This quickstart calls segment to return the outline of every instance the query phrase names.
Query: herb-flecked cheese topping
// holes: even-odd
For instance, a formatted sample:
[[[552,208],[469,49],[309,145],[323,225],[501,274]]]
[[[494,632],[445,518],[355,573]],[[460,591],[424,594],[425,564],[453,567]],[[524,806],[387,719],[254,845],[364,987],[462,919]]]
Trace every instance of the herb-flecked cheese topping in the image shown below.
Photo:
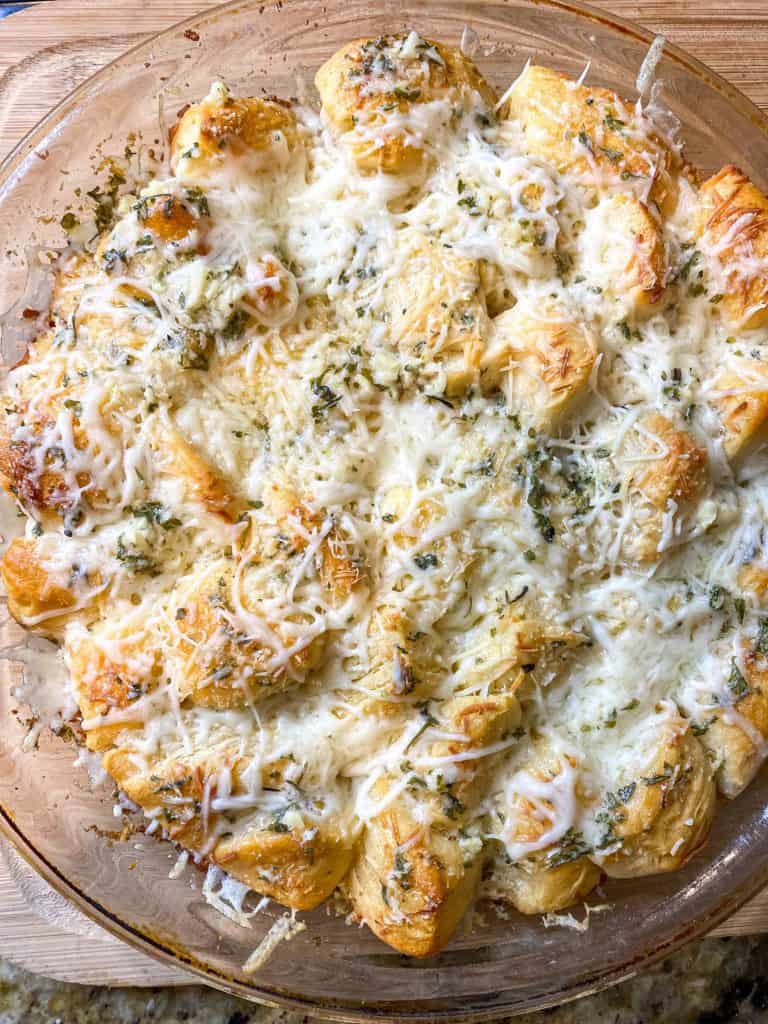
[[[537,66],[526,66],[500,102],[464,55],[414,34],[350,44],[318,73],[322,108],[232,96],[221,82],[182,115],[171,144],[171,174],[130,186],[117,172],[111,193],[97,193],[97,224],[67,213],[73,243],[61,257],[48,321],[5,384],[0,463],[7,487],[27,514],[27,536],[10,544],[2,567],[11,609],[24,625],[60,640],[84,740],[156,830],[289,906],[312,907],[341,884],[358,916],[397,948],[423,955],[447,941],[452,925],[423,936],[424,921],[467,907],[479,886],[529,912],[564,907],[608,875],[642,874],[678,866],[702,844],[714,810],[715,786],[731,797],[750,780],[766,752],[768,655],[765,452],[760,431],[768,415],[765,302],[768,202],[734,167],[701,184],[656,104],[630,103]],[[442,877],[442,896],[421,897],[429,870]]]

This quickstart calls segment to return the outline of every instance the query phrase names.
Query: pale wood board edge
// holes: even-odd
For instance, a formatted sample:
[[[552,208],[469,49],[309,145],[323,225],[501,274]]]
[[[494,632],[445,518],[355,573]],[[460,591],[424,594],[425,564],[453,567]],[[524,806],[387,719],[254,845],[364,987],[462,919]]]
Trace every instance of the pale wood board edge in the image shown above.
[[[12,877],[0,844],[0,955],[18,966],[56,980],[90,985],[131,986],[185,985],[195,983],[196,979],[180,969],[169,967],[134,949],[104,931],[103,938],[76,934],[43,920],[28,903]]]

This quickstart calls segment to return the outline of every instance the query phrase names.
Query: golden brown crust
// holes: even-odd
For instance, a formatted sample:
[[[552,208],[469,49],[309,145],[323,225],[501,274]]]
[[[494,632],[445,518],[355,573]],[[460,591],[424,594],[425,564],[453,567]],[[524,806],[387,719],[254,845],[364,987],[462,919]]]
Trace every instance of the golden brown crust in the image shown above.
[[[76,482],[78,488],[74,489],[62,470],[62,455],[54,448],[50,448],[41,456],[39,449],[44,432],[54,426],[55,419],[45,412],[37,414],[32,422],[24,427],[25,438],[15,438],[6,415],[0,419],[0,481],[5,490],[16,497],[24,507],[40,514],[51,513],[62,515],[73,509],[80,499],[79,488],[88,486],[91,476],[85,472],[78,473]],[[85,439],[82,431],[76,429],[73,435],[75,443],[81,449],[85,444]]]
[[[482,860],[475,856],[466,865],[455,833],[444,834],[437,830],[421,828],[408,813],[400,802],[396,801],[391,808],[368,826],[360,854],[344,884],[344,888],[359,918],[382,940],[406,955],[424,957],[435,955],[446,945],[475,896],[482,871]],[[387,791],[383,783],[373,789],[374,798],[383,798]]]
[[[584,855],[570,862],[553,866],[549,864],[547,851],[530,855],[514,864],[500,864],[494,869],[493,882],[490,893],[492,897],[508,901],[523,914],[541,914],[555,912],[569,907],[583,900],[598,884],[602,875],[601,869]]]
[[[741,359],[737,369],[724,372],[717,379],[711,393],[711,400],[719,414],[723,438],[723,447],[729,459],[735,461],[748,455],[751,450],[766,437],[765,427],[768,420],[768,376],[763,363],[757,360]]]
[[[227,162],[235,158],[245,158],[248,166],[257,172],[277,167],[284,160],[284,151],[294,149],[299,141],[296,120],[288,105],[254,97],[232,97],[227,94],[209,96],[200,103],[189,106],[181,116],[171,135],[171,166],[178,178],[189,181],[205,181],[225,171]]]
[[[671,499],[679,504],[694,499],[703,489],[707,476],[707,460],[705,451],[688,432],[677,428],[668,418],[658,413],[653,413],[643,418],[642,425],[653,437],[647,439],[646,448],[659,453],[659,445],[663,446],[660,456],[635,474],[633,482],[656,508],[664,510]]]
[[[347,542],[341,530],[334,524],[330,524],[318,548],[318,569],[323,586],[336,604],[342,604],[362,580],[361,567],[350,555]],[[291,533],[294,550],[301,551],[307,549],[307,533],[323,531],[325,517],[310,507],[306,500],[302,500],[288,484],[272,482],[265,490],[265,502],[275,520],[285,524]]]
[[[133,635],[130,625],[126,631],[117,630],[107,638],[113,654],[109,654],[88,632],[80,631],[66,635],[64,649],[76,700],[86,727],[86,740],[88,748],[95,751],[109,751],[122,731],[140,728],[143,724],[141,713],[131,717],[130,710],[135,703],[158,686],[161,669],[159,653],[142,633]],[[111,712],[126,712],[117,722],[97,722],[103,716],[108,716]]]
[[[199,225],[199,218],[192,213],[188,207],[175,198],[171,197],[160,197],[147,201],[147,213],[142,222],[143,226],[164,242],[178,242],[189,236]]]
[[[553,306],[534,315],[517,306],[498,316],[493,322],[490,340],[482,359],[482,383],[488,389],[500,387],[504,390],[510,410],[540,429],[550,429],[567,414],[587,392],[590,378],[597,356],[596,342],[587,328],[570,320],[563,311]]]
[[[613,230],[621,230],[629,241],[627,263],[621,270],[620,290],[623,295],[629,295],[634,313],[642,315],[649,315],[659,308],[659,301],[664,293],[666,270],[666,259],[662,233],[657,222],[650,213],[647,206],[633,195],[626,193],[616,193],[603,200],[607,208],[603,214],[611,221]]]
[[[0,486],[15,496],[33,518],[43,522],[59,518],[76,522],[83,506],[103,510],[114,506],[117,497],[107,480],[97,487],[90,469],[91,461],[105,455],[105,448],[117,451],[121,442],[120,418],[114,414],[125,409],[131,398],[116,388],[105,388],[96,407],[88,410],[88,430],[82,413],[87,404],[87,374],[67,374],[65,361],[46,361],[52,344],[61,345],[59,332],[47,328],[34,340],[22,361],[29,374],[21,377],[12,397],[7,397],[0,412]],[[83,345],[114,342],[115,326],[113,318],[92,316],[76,317],[74,308],[68,319],[85,336]],[[70,276],[77,286],[81,268],[58,273],[55,291],[62,288],[62,278]],[[92,336],[89,329],[91,321],[99,325]],[[77,306],[77,292],[73,301]]]
[[[235,779],[237,775],[238,763],[234,751],[218,748],[193,755],[178,755],[155,760],[149,772],[140,770],[130,747],[118,746],[105,751],[102,758],[102,765],[123,792],[166,831],[169,837],[195,851],[202,851],[206,842],[206,825],[215,823],[215,815],[210,815],[211,821],[201,821],[202,800],[211,799],[211,785],[216,796],[215,780],[218,773],[229,770]]]
[[[586,87],[549,68],[530,65],[516,82],[501,111],[502,117],[519,121],[524,131],[525,145],[529,152],[554,164],[559,171],[573,173],[588,181],[598,182],[598,175],[620,184],[623,175],[627,180],[651,178],[650,199],[666,214],[673,209],[677,198],[676,159],[661,140],[651,134],[643,146],[638,146],[623,128],[634,120],[634,113],[616,94],[607,89]]]
[[[633,524],[633,532],[626,537],[628,549],[638,561],[647,561],[659,557],[665,515],[684,515],[701,495],[708,481],[708,462],[706,452],[687,431],[679,428],[668,418],[655,411],[640,420],[639,444],[640,460],[630,474],[630,491],[639,492],[640,500]]]
[[[257,830],[229,839],[222,839],[217,845],[212,859],[229,873],[255,890],[297,910],[310,910],[325,901],[348,873],[355,852],[356,838],[345,835],[333,826],[321,826],[314,830],[309,823],[306,829],[295,829],[285,832]]]
[[[753,779],[768,752],[768,661],[765,656],[754,650],[744,643],[741,668],[734,661],[726,671],[726,683],[732,703],[729,707],[718,707],[703,714],[703,721],[699,723],[701,744],[709,751],[713,761],[719,790],[728,798],[736,797]]]
[[[634,255],[628,270],[631,275],[632,282],[631,286],[638,308],[650,311],[651,307],[655,306],[663,294],[666,271],[663,237],[657,223],[650,214],[646,205],[636,200],[633,196],[618,194],[614,201],[619,208],[624,210],[627,223],[633,238]]]
[[[567,833],[561,841],[529,853],[513,863],[497,863],[494,868],[489,895],[510,901],[520,913],[531,914],[551,912],[566,908],[586,896],[600,880],[601,871],[586,855],[576,848],[570,849]],[[534,844],[540,842],[551,823],[542,812],[542,807],[547,807],[555,817],[554,808],[550,801],[542,799],[539,807],[526,797],[518,796],[513,810],[515,829],[512,838],[514,842]],[[572,760],[554,752],[544,740],[535,743],[529,761],[522,769],[543,782],[556,779],[568,765],[576,767]]]
[[[444,390],[447,395],[461,395],[478,379],[488,322],[480,287],[477,261],[462,258],[452,249],[416,232],[410,232],[405,243],[404,273],[391,280],[386,293],[386,302],[389,313],[391,338],[410,364],[419,368],[424,375],[444,374]]]
[[[55,578],[46,566],[39,544],[35,541],[16,538],[10,543],[0,564],[0,570],[8,599],[8,609],[13,617],[28,628],[50,635],[58,636],[67,617],[67,613],[77,605],[77,597],[71,588]]]
[[[609,876],[618,878],[637,877],[676,870],[694,855],[706,840],[715,811],[716,793],[711,764],[701,745],[682,719],[670,723],[652,758],[647,763],[641,776],[618,793],[607,812],[610,817],[614,834],[621,844],[618,849],[599,858],[600,865]]]
[[[262,825],[240,826],[236,832],[229,832],[213,805],[225,774],[231,793],[244,792],[243,772],[249,762],[239,754],[236,741],[226,746],[214,746],[192,754],[183,752],[152,765],[150,772],[137,770],[136,760],[126,748],[116,747],[103,756],[104,767],[130,799],[157,821],[172,839],[190,849],[203,853],[233,876],[254,890],[298,910],[310,910],[327,899],[348,871],[358,838],[354,831],[343,831],[335,821],[315,823],[308,816],[302,823],[288,827],[279,815]],[[263,771],[263,785],[275,788],[283,781],[285,764],[267,765]]]
[[[171,422],[164,422],[152,442],[158,461],[159,470],[180,478],[189,498],[201,503],[208,512],[219,516],[233,523],[238,516],[240,504],[230,485],[183,436]]]
[[[743,328],[758,328],[768,324],[768,279],[762,270],[751,269],[746,263],[763,261],[768,254],[768,200],[736,166],[728,165],[702,184],[699,195],[700,203],[697,213],[697,229],[702,247],[724,275],[723,297],[719,307],[729,324]]]
[[[752,562],[743,566],[739,571],[737,579],[740,589],[752,595],[758,605],[763,605],[768,597],[768,567],[757,562]]]
[[[387,36],[374,39],[359,39],[348,44],[331,57],[316,73],[315,83],[322,100],[323,110],[333,125],[341,131],[351,133],[350,144],[353,156],[360,170],[400,174],[413,173],[423,166],[425,155],[423,148],[411,140],[403,129],[386,127],[393,112],[404,116],[412,106],[445,97],[458,101],[463,93],[474,92],[491,108],[495,102],[495,94],[473,63],[459,51],[429,40],[420,40],[413,57],[402,58],[401,50],[406,40],[406,36]],[[366,137],[358,128],[366,128],[374,137]]]
[[[458,828],[467,809],[476,801],[491,760],[487,755],[480,760],[461,761],[461,776],[441,794],[400,793],[383,811],[368,823],[360,851],[344,886],[357,915],[384,941],[407,955],[419,957],[433,956],[444,947],[475,896],[482,869],[482,841],[463,845]],[[449,730],[463,731],[467,740],[438,741],[430,746],[430,757],[453,756],[496,743],[518,725],[521,712],[513,691],[482,699],[457,696],[441,709]],[[382,777],[372,789],[373,801],[385,800],[395,780]],[[417,805],[431,808],[427,824]]]

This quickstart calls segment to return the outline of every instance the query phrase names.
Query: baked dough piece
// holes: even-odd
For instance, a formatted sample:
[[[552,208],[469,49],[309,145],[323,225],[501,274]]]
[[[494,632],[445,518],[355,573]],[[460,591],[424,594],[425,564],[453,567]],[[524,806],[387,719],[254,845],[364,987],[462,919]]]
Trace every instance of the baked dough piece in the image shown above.
[[[459,761],[457,779],[438,793],[423,793],[416,782],[393,800],[368,824],[357,859],[344,887],[356,913],[380,938],[399,951],[415,957],[431,956],[443,949],[475,896],[482,869],[482,840],[461,835],[461,825],[477,798],[490,768],[490,757]],[[517,726],[521,713],[511,685],[508,692],[486,697],[455,697],[441,708],[447,731],[463,733],[465,740],[442,740],[430,745],[429,758],[451,758],[497,743]],[[384,776],[372,788],[371,799],[385,802],[397,779]]]
[[[768,421],[768,374],[763,363],[757,360],[741,359],[735,368],[722,373],[717,379],[710,393],[710,399],[717,410],[720,418],[725,453],[731,461],[737,461],[745,456],[766,437],[765,426]]]
[[[549,430],[564,418],[588,389],[590,377],[597,355],[597,346],[588,328],[572,320],[564,310],[551,302],[548,307],[532,312],[518,305],[493,319],[490,339],[482,360],[482,384],[487,389],[501,387],[505,394],[509,411],[519,414],[524,422],[542,430]]]
[[[59,446],[46,443],[45,434],[54,435],[56,421],[46,414],[42,419],[38,413],[32,424],[24,423],[25,412],[20,423],[16,422],[16,413],[12,418],[6,414],[0,421],[0,480],[4,489],[17,498],[22,506],[38,517],[47,513],[65,514],[77,505],[82,488],[89,483],[90,475],[84,470],[73,478],[63,472],[62,457]],[[74,441],[79,452],[84,446],[84,436],[81,431]]]
[[[95,270],[93,257],[89,252],[77,252],[61,257],[58,263],[53,282],[48,317],[43,328],[31,342],[26,352],[12,369],[21,368],[40,359],[63,339],[58,333],[58,329],[72,323],[72,317],[77,312],[84,286]],[[14,391],[18,387],[23,390],[30,385],[23,374],[14,380]]]
[[[233,817],[216,804],[217,799],[246,796],[253,784],[240,733],[229,731],[228,718],[216,715],[250,704],[302,680],[323,655],[325,636],[321,633],[296,644],[299,620],[273,623],[258,602],[266,584],[262,569],[284,589],[275,560],[284,555],[286,543],[300,553],[311,542],[317,549],[312,565],[329,600],[343,601],[358,580],[345,558],[344,538],[327,534],[318,546],[311,532],[319,519],[309,508],[281,490],[284,513],[273,530],[254,527],[241,578],[231,561],[221,560],[181,581],[164,606],[126,616],[118,626],[108,621],[88,632],[83,629],[68,630],[66,654],[89,748],[102,753],[104,767],[126,793],[177,842],[204,854],[251,887],[296,909],[309,909],[327,898],[348,870],[358,837],[354,822],[325,809],[323,795],[316,800],[303,794],[288,771],[295,763],[271,763],[262,768],[264,787],[285,793],[284,807],[269,816]],[[267,644],[238,630],[237,609],[250,632],[260,624],[279,639],[288,657],[275,659]],[[201,707],[210,717],[203,742],[180,747],[174,737],[193,729],[194,716]],[[154,731],[164,715],[177,722],[165,740],[163,728]],[[302,517],[291,535],[292,515],[298,508]],[[256,576],[259,590],[254,594],[250,573]]]
[[[507,900],[523,914],[544,914],[564,909],[584,900],[599,882],[602,874],[601,870],[585,856],[577,856],[565,863],[558,862],[559,850],[556,846],[548,850],[533,854],[514,864],[499,864],[496,868],[488,891],[491,898]],[[519,831],[520,841],[535,840],[537,824],[536,819],[529,815],[529,828]],[[556,859],[552,864],[551,857]]]
[[[317,72],[315,82],[322,101],[323,111],[333,126],[343,133],[357,166],[364,172],[382,171],[394,174],[410,174],[423,168],[435,121],[448,124],[455,108],[471,97],[483,106],[493,108],[496,98],[494,92],[471,61],[459,51],[412,34],[353,41],[334,54]],[[434,102],[444,100],[444,109],[435,111]]]
[[[282,762],[266,765],[262,771],[261,785],[284,793],[285,803],[269,819],[260,814],[232,819],[216,809],[216,799],[243,796],[247,791],[248,760],[241,755],[236,737],[225,737],[191,753],[181,750],[151,766],[151,771],[137,769],[137,759],[129,747],[113,749],[104,756],[103,765],[132,801],[140,805],[175,841],[208,857],[250,888],[296,910],[310,910],[328,898],[349,869],[359,834],[350,823],[334,815],[318,815],[313,800],[297,796],[298,790],[285,782],[289,766]]]
[[[340,826],[337,822],[315,825],[310,821],[303,827],[294,827],[285,832],[246,828],[219,842],[212,859],[229,873],[255,890],[297,910],[310,910],[327,900],[349,871],[356,850],[357,838],[355,832]]]
[[[492,898],[509,900],[521,913],[532,914],[552,912],[569,906],[585,897],[600,880],[601,870],[587,857],[585,844],[570,830],[559,840],[539,848],[535,848],[551,829],[558,813],[551,799],[545,795],[517,793],[514,799],[514,807],[505,809],[514,824],[507,839],[516,844],[531,844],[534,849],[513,862],[498,860],[486,890]],[[554,751],[546,741],[540,740],[533,744],[530,759],[518,770],[530,776],[535,788],[536,782],[544,783],[544,794],[549,783],[557,786],[559,777],[575,772],[577,767],[573,760]],[[578,783],[574,779],[572,799],[578,801]],[[559,780],[568,786],[572,783],[566,777]]]
[[[659,413],[651,413],[642,420],[646,450],[658,452],[661,445],[660,458],[651,460],[633,476],[633,482],[656,508],[663,508],[670,499],[680,502],[692,499],[700,492],[704,481],[706,458],[704,451],[696,445],[691,435],[675,427],[671,421]]]
[[[445,593],[435,593],[429,582],[424,582],[423,574],[454,556],[461,539],[457,530],[442,531],[439,524],[448,516],[442,500],[423,496],[419,489],[404,485],[396,485],[381,493],[379,513],[384,524],[391,529],[378,570],[379,574],[387,579],[387,587],[379,589],[377,606],[372,614],[368,630],[366,671],[357,682],[365,696],[360,697],[361,707],[369,714],[388,716],[398,713],[398,704],[387,698],[401,698],[417,689],[424,690],[435,677],[428,646],[402,609],[400,594],[405,590],[411,593],[411,611],[415,614],[426,612],[433,622],[445,609]],[[455,574],[462,575],[465,567],[460,554],[455,563]],[[435,531],[434,539],[425,547],[423,536]]]
[[[324,633],[312,638],[301,647],[300,621],[275,623],[264,617],[263,630],[268,640],[250,639],[232,623],[237,620],[232,612],[233,596],[242,588],[241,600],[247,615],[262,619],[258,590],[252,590],[248,573],[240,580],[236,579],[231,562],[221,562],[193,575],[173,592],[168,618],[175,626],[166,629],[166,654],[180,700],[221,710],[240,708],[278,692],[301,679],[321,662],[325,641]],[[287,659],[285,665],[276,664],[274,647],[297,648]]]
[[[683,515],[701,495],[707,480],[707,454],[687,431],[677,428],[667,417],[655,412],[647,415],[640,422],[639,446],[641,455],[653,455],[648,461],[640,461],[631,472],[630,490],[639,494],[632,531],[627,537],[629,553],[639,561],[648,561],[658,557],[665,538],[665,517]]]
[[[298,495],[292,487],[284,482],[271,482],[265,490],[265,504],[275,522],[280,524],[282,528],[289,527],[296,551],[303,551],[308,545],[313,532],[322,534],[322,540],[317,549],[315,563],[324,589],[332,601],[341,605],[350,595],[361,579],[361,565],[351,556],[348,543],[339,527]]]
[[[232,523],[237,517],[241,504],[234,492],[234,487],[215,470],[193,445],[188,442],[170,418],[166,417],[158,423],[151,442],[155,456],[158,474],[171,476],[178,479],[187,500],[199,503],[210,513]]]
[[[216,816],[210,804],[223,792],[242,793],[243,772],[247,769],[247,760],[238,752],[238,745],[231,736],[217,736],[204,747],[189,751],[173,747],[154,758],[148,768],[132,743],[129,731],[121,734],[122,744],[106,751],[102,760],[103,765],[125,794],[143,809],[149,818],[161,825],[170,837],[193,850],[200,851],[215,844],[215,830],[208,836],[210,824],[214,826]]]
[[[172,195],[149,198],[141,204],[144,212],[139,218],[144,228],[162,242],[179,242],[190,237],[193,231],[199,231],[202,217],[200,207],[194,208],[190,203],[184,203],[177,197]]]
[[[700,743],[689,729],[687,721],[672,715],[661,727],[654,739],[655,746],[652,754],[640,768],[639,775],[610,798],[606,815],[613,834],[621,844],[618,849],[595,858],[609,876],[618,878],[637,877],[676,870],[694,855],[706,840],[715,811],[716,791],[711,763]]]
[[[243,708],[304,680],[323,658],[328,629],[319,627],[309,612],[286,596],[287,582],[302,553],[312,544],[314,556],[303,572],[308,587],[318,586],[330,607],[342,607],[360,580],[359,568],[350,557],[345,539],[335,524],[324,530],[323,518],[287,488],[275,486],[266,490],[266,511],[259,520],[252,520],[236,558],[216,558],[182,577],[170,593],[144,620],[130,625],[128,634],[144,656],[135,655],[132,645],[121,639],[123,626],[114,637],[109,621],[98,627],[92,635],[78,633],[68,641],[72,678],[89,679],[88,657],[100,666],[97,675],[125,680],[136,700],[154,687],[159,671],[180,703],[224,710]],[[80,707],[86,717],[93,717],[93,709]],[[88,687],[77,683],[87,700]],[[100,693],[106,686],[103,681],[96,685]]]
[[[768,596],[768,567],[761,561],[753,561],[743,566],[738,573],[737,581],[740,589],[750,594],[759,606],[763,606]]]
[[[225,180],[234,160],[247,175],[257,175],[283,167],[298,144],[299,135],[295,117],[288,103],[254,97],[232,97],[222,83],[216,83],[204,100],[187,108],[172,131],[171,140],[171,167],[178,180],[195,184]]]
[[[399,714],[399,704],[388,699],[392,697],[399,699],[411,693],[423,680],[408,638],[409,631],[407,622],[401,610],[394,606],[385,604],[378,607],[371,617],[367,640],[368,668],[356,684],[366,693],[359,700],[359,705],[366,714],[376,714],[382,716]]]
[[[84,289],[88,283],[102,284],[104,280],[90,256],[67,260],[55,276],[49,325],[36,337],[12,375],[0,412],[0,485],[16,497],[32,518],[49,525],[63,518],[66,530],[77,525],[87,510],[103,512],[117,508],[124,491],[124,449],[137,431],[133,418],[141,394],[113,374],[98,374],[106,349],[121,343],[140,347],[146,342],[112,313],[96,313],[83,306]],[[75,351],[77,373],[68,357]]]
[[[758,328],[768,324],[768,279],[762,265],[768,255],[768,200],[736,166],[728,165],[702,184],[699,195],[699,207],[697,213],[697,229],[702,249],[709,256],[717,282],[717,289],[723,296],[720,306],[724,318],[736,328]]]
[[[580,237],[582,265],[592,281],[623,304],[627,311],[635,315],[647,315],[657,309],[664,290],[666,267],[665,251],[661,230],[645,204],[629,193],[619,192],[603,197],[597,205],[585,214],[585,228]]]
[[[455,658],[455,674],[462,689],[484,686],[496,686],[513,677],[515,671],[523,667],[527,673],[533,671],[541,660],[553,653],[576,647],[585,642],[584,635],[547,622],[533,610],[516,603],[491,620],[490,625],[485,621],[479,629],[468,631]]]
[[[514,84],[501,111],[502,117],[518,121],[524,133],[524,144],[529,153],[553,164],[559,171],[573,174],[585,184],[596,187],[619,184],[626,190],[628,181],[641,181],[647,188],[648,198],[666,215],[673,209],[677,199],[676,158],[657,136],[639,123],[633,110],[609,89],[585,87],[549,68],[532,65],[527,67]]]
[[[148,695],[156,691],[161,682],[163,665],[157,642],[152,640],[152,625],[143,617],[136,613],[125,617],[118,623],[108,620],[89,631],[79,624],[67,630],[64,640],[65,661],[71,677],[74,696],[81,714],[88,748],[102,753],[110,750],[124,731],[141,730],[146,716],[151,713],[141,701]]]
[[[68,619],[79,610],[93,604],[101,591],[99,574],[95,574],[90,578],[71,563],[67,566],[64,560],[62,546],[55,534],[38,539],[14,539],[8,547],[0,564],[0,571],[7,595],[9,612],[18,622],[35,632],[60,640]]]
[[[406,364],[415,367],[422,378],[436,381],[448,395],[458,395],[467,390],[478,378],[488,319],[480,287],[477,262],[457,255],[454,250],[415,231],[407,231],[402,234],[398,251],[399,272],[386,284],[385,303],[389,318],[389,334]]]
[[[0,484],[10,493],[37,519],[61,518],[69,525],[80,520],[82,504],[99,511],[114,507],[119,500],[122,489],[122,442],[120,426],[110,407],[118,398],[117,394],[105,393],[98,405],[87,410],[87,420],[83,415],[83,407],[87,401],[84,387],[78,382],[57,389],[48,399],[31,406],[16,406],[0,419]]]
[[[13,380],[13,386],[0,411],[0,482],[37,518],[71,517],[81,501],[96,509],[108,506],[116,495],[109,485],[117,483],[110,469],[120,443],[119,428],[112,414],[124,406],[127,397],[107,386],[96,392],[88,387],[87,377],[68,372],[66,360],[57,358],[57,347],[76,343],[72,327],[76,317],[73,310],[65,328],[45,330],[30,347]],[[82,287],[81,270],[70,275],[71,287],[78,293]],[[64,287],[59,276],[56,289]]]
[[[212,566],[203,574],[197,574],[176,590],[171,603],[172,620],[176,625],[174,632],[184,638],[176,677],[179,698],[218,708],[241,707],[304,679],[322,661],[327,631],[305,633],[313,624],[299,611],[275,623],[260,605],[274,595],[272,581],[312,544],[317,552],[306,572],[310,578],[314,574],[331,606],[341,607],[361,578],[357,565],[350,559],[344,537],[335,526],[323,535],[323,518],[283,487],[271,498],[272,525],[255,524],[240,563],[248,563],[243,573],[227,562]],[[248,639],[238,634],[249,625],[254,632],[264,632],[268,640]],[[290,652],[284,660],[275,658],[274,647]],[[236,608],[242,608],[240,630]],[[277,593],[285,587],[278,583]]]
[[[751,782],[768,753],[768,661],[764,655],[744,644],[740,668],[734,659],[727,671],[726,685],[729,704],[725,707],[717,707],[702,713],[703,722],[698,723],[701,743],[713,757],[718,788],[728,798],[734,798]]]

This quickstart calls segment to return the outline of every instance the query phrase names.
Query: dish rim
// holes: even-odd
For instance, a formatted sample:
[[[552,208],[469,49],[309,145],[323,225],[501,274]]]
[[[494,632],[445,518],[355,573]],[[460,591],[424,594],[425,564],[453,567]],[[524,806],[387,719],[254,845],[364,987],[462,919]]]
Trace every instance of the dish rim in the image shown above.
[[[768,884],[768,848],[759,867],[746,881],[728,892],[712,910],[649,951],[644,951],[620,966],[581,979],[562,992],[536,998],[526,1006],[454,1011],[397,1010],[393,1013],[367,1006],[363,1001],[355,1004],[324,1002],[238,980],[195,958],[186,950],[130,925],[85,892],[40,852],[15,823],[13,813],[0,802],[0,835],[13,845],[19,854],[58,894],[72,902],[83,914],[110,934],[157,961],[190,973],[190,984],[197,981],[224,992],[273,1008],[288,1009],[335,1021],[410,1021],[473,1022],[489,1021],[564,1004],[598,992],[626,980],[714,928]],[[148,36],[101,67],[55,104],[13,147],[0,163],[0,189],[17,174],[25,159],[34,152],[51,127],[83,104],[89,94],[133,56],[193,27],[197,29],[237,11],[254,6],[257,0],[226,0]],[[664,58],[715,90],[768,140],[768,115],[736,87],[680,46],[664,40]],[[596,23],[648,46],[657,35],[638,23],[577,0],[515,0],[531,8],[550,8]],[[472,23],[472,0],[467,3],[467,23]],[[288,0],[274,4],[277,13]]]

